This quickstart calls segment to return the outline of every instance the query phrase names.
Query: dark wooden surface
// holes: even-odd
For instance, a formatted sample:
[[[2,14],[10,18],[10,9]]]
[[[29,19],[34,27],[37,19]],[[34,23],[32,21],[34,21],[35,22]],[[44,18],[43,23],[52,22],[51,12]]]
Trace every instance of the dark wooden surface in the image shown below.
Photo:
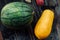
[[[3,40],[2,34],[0,30],[0,40]]]

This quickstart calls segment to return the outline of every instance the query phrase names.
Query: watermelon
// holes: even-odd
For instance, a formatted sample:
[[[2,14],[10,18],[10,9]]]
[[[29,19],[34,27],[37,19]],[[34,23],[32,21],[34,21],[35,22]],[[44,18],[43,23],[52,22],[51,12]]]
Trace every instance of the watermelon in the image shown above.
[[[33,20],[33,16],[32,11],[33,13],[33,7],[32,9],[31,5],[21,2],[14,2],[10,3],[4,6],[1,11],[1,21],[3,25],[9,28],[10,27],[15,28],[19,28],[24,25],[28,25],[31,24],[32,20]]]

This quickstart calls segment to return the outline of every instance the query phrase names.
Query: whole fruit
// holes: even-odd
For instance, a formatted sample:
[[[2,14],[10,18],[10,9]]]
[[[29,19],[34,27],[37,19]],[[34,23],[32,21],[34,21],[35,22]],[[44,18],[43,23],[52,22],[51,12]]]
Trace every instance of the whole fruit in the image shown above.
[[[44,0],[36,0],[37,5],[39,6],[43,6],[44,4]]]
[[[54,12],[51,10],[47,9],[43,11],[42,15],[39,19],[35,27],[34,31],[35,35],[38,39],[42,39],[46,38],[50,35],[52,28],[54,17]]]
[[[33,19],[33,15],[32,14],[33,10],[31,6],[25,3],[21,2],[14,2],[10,3],[3,7],[2,11],[1,12],[1,18],[2,24],[8,27],[17,28],[19,28],[23,25],[27,25],[31,23]]]

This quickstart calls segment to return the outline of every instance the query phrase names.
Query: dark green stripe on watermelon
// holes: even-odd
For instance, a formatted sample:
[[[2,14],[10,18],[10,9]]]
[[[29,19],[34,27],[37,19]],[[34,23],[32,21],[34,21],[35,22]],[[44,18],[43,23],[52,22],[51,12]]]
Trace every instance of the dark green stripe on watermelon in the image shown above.
[[[1,20],[5,20],[5,23],[8,24],[8,20],[9,22],[13,22],[13,25],[15,23],[15,26],[16,24],[22,24],[23,25],[23,22],[24,24],[28,23],[28,21],[31,21],[33,18],[30,16],[30,17],[26,17],[26,18],[18,18],[16,19],[16,18],[13,18],[13,19],[3,18]],[[6,19],[7,19],[7,20]],[[24,19],[24,20],[23,20]],[[28,19],[29,19],[29,20]],[[26,20],[27,20],[27,21]]]
[[[16,28],[17,26],[20,26],[20,25],[27,25],[31,23],[33,19],[33,15],[32,12],[33,12],[33,8],[30,5],[22,2],[13,2],[6,5],[5,7],[3,7],[2,11],[1,11],[1,20],[3,25],[14,27]],[[16,27],[15,27],[16,26]],[[19,28],[19,27],[18,28]]]

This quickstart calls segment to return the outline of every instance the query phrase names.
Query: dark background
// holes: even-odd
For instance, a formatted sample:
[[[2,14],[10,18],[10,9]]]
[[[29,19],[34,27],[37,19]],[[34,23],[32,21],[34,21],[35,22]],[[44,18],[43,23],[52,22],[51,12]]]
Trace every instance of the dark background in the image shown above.
[[[58,19],[57,21],[58,17],[57,19],[59,12],[58,14],[56,10],[60,9],[59,8],[57,9],[55,8],[59,6],[58,2],[59,4],[59,1],[54,0],[56,1],[52,0],[48,1],[49,0],[45,0],[45,5],[41,7],[37,6],[35,0],[31,0],[33,1],[30,3],[35,9],[34,8],[35,14],[34,15],[34,19],[31,25],[28,27],[21,30],[12,30],[5,27],[1,24],[0,25],[1,25],[0,30],[2,31],[3,39],[5,40],[9,39],[10,40],[38,40],[35,36],[33,32],[34,27],[41,14],[42,11],[47,8],[52,9],[55,11],[55,18],[53,26],[52,31],[49,37],[43,40],[60,40],[58,38],[58,34],[56,26]],[[7,4],[11,2],[20,1],[26,2],[23,0],[0,0],[0,15],[1,13],[1,9]],[[52,4],[50,3],[48,2],[52,2]]]

